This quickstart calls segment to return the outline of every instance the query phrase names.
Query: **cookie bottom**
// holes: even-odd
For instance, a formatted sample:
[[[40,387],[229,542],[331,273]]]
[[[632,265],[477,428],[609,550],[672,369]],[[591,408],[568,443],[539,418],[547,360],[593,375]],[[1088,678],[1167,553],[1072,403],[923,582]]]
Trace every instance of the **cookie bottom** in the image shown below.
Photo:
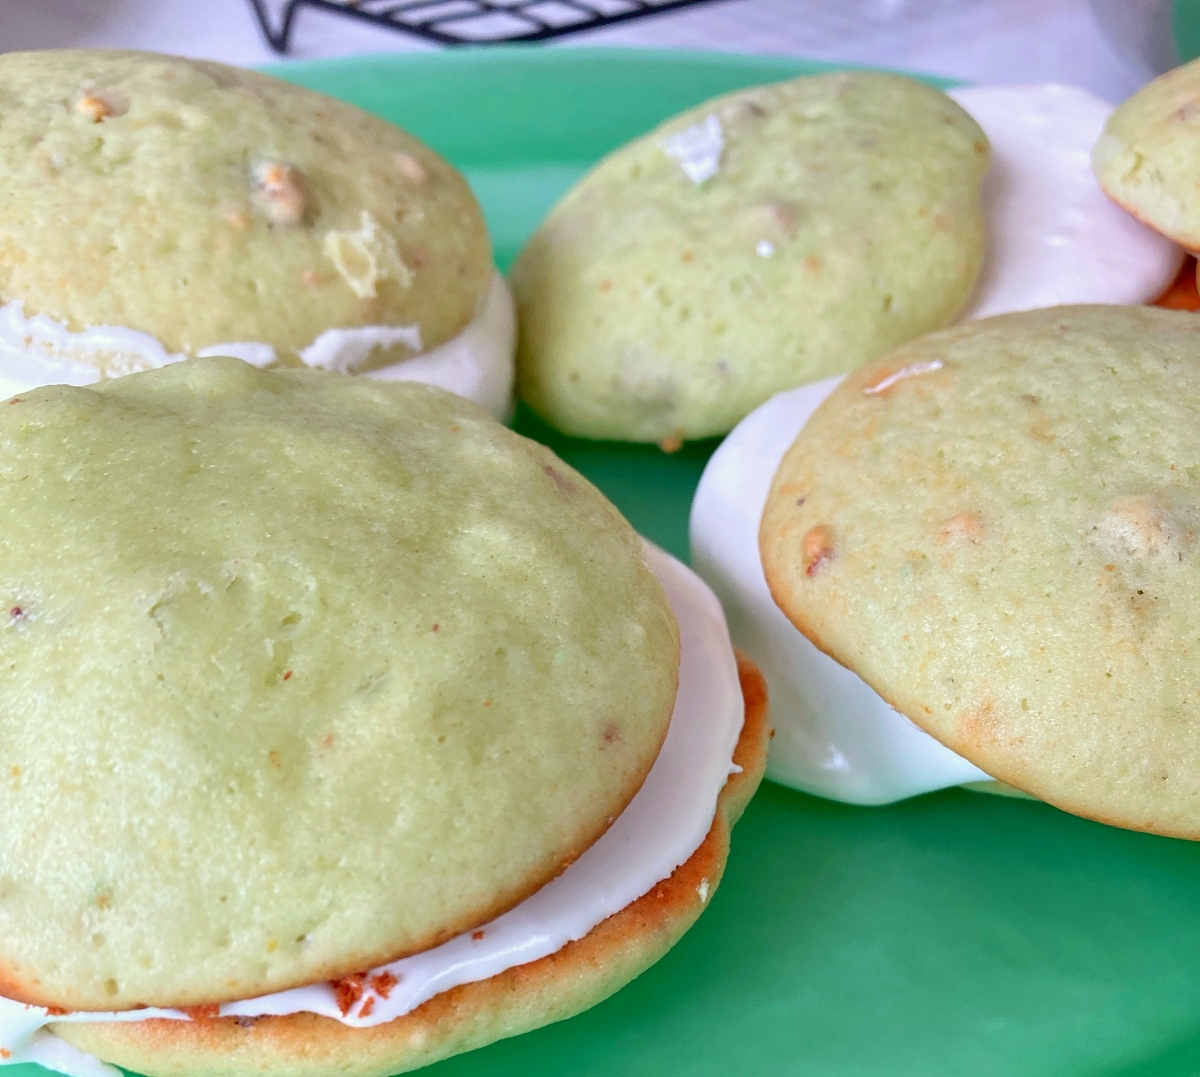
[[[738,654],[738,673],[745,704],[745,721],[732,759],[742,770],[731,775],[719,795],[713,823],[703,842],[687,861],[640,898],[596,926],[586,936],[541,959],[444,992],[394,1021],[368,1028],[349,1027],[329,1018],[309,1013],[255,1018],[209,1018],[116,1023],[60,1023],[49,1028],[65,1041],[108,1062],[154,1077],[240,1077],[244,1074],[276,1077],[384,1077],[409,1071],[575,1015],[616,992],[661,958],[696,920],[719,884],[728,856],[730,831],[763,778],[769,736],[766,689],[762,675],[750,660]]]
[[[1008,797],[1016,799],[1037,800],[1037,798],[1016,787],[995,779],[964,783],[961,787],[970,791]]]

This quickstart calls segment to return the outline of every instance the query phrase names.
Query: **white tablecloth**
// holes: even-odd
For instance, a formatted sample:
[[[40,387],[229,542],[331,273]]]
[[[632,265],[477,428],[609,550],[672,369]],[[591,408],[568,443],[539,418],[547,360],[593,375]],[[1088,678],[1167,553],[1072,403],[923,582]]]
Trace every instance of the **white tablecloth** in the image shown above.
[[[1062,81],[1082,86],[1115,101],[1127,95],[1146,77],[1118,56],[1096,26],[1086,0],[721,0],[707,5],[675,11],[568,38],[569,45],[616,44],[781,53],[895,67],[978,81]],[[0,50],[74,45],[143,48],[247,64],[274,59],[243,0],[0,0]],[[412,38],[315,12],[304,12],[298,23],[293,52],[298,57],[332,56],[430,47]]]

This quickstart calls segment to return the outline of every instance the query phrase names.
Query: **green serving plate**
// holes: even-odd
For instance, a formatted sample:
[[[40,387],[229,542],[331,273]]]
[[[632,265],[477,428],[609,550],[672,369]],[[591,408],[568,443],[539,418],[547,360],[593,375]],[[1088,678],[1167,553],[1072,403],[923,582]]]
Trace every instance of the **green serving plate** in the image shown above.
[[[1200,849],[1192,844],[1106,828],[1035,803],[952,790],[881,809],[832,804],[766,782],[735,831],[729,870],[700,923],[661,962],[612,998],[579,1017],[433,1066],[429,1077],[657,1077],[677,1073],[695,1077],[772,1074],[1004,1077],[1031,1075],[1192,1075],[1200,1073]],[[665,117],[718,92],[829,68],[791,59],[647,51],[496,49],[282,65],[274,73],[356,103],[412,130],[466,172],[485,206],[502,268],[559,195],[597,158]],[[689,501],[713,443],[692,444],[670,457],[655,449],[566,439],[523,414],[517,428],[547,443],[599,485],[645,535],[684,558]]]

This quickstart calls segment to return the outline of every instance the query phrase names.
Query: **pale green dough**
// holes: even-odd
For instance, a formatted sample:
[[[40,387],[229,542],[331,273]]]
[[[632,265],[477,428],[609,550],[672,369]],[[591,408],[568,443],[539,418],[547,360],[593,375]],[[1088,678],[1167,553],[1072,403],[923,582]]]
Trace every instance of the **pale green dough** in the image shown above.
[[[1197,188],[1197,173],[1200,168],[1200,61],[1194,61],[1165,74],[1144,87],[1114,111],[1094,149],[1092,162],[1100,183],[1110,197],[1137,218],[1192,251],[1200,250],[1200,192]]]
[[[483,216],[463,177],[424,145],[397,127],[344,102],[256,73],[212,63],[142,53],[72,50],[0,54],[0,302],[22,301],[26,316],[44,314],[74,331],[116,325],[150,334],[169,352],[191,355],[214,345],[243,341],[269,344],[284,364],[299,365],[298,353],[328,328],[370,325],[418,326],[425,350],[452,338],[475,317],[494,270]],[[66,355],[115,374],[146,365],[127,355]],[[410,347],[397,345],[372,352],[362,370],[409,358]],[[272,190],[265,186],[277,165],[287,166]]]
[[[759,532],[764,573],[777,603],[801,631],[915,723],[999,781],[1069,811],[1114,825],[1192,839],[1200,838],[1200,338],[1194,313],[1135,306],[1072,306],[980,320],[914,341],[847,377],[807,422],[776,473]]]
[[[562,200],[522,253],[512,276],[520,305],[519,388],[533,408],[562,430],[587,437],[650,441],[721,434],[777,391],[855,367],[892,346],[949,323],[969,299],[983,254],[984,227],[979,190],[990,157],[986,137],[966,112],[940,92],[908,78],[876,73],[841,73],[805,78],[728,95],[695,108],[603,160]],[[701,183],[691,181],[663,144],[690,128],[716,122],[724,142],[716,174]]]
[[[194,361],[102,383],[97,390],[49,386],[0,405],[0,994],[82,1010],[206,1003],[255,995],[364,970],[482,923],[552,877],[602,832],[642,784],[667,730],[678,675],[678,626],[633,530],[598,491],[546,449],[507,430],[475,405],[434,388],[304,371],[262,372],[226,359]]]

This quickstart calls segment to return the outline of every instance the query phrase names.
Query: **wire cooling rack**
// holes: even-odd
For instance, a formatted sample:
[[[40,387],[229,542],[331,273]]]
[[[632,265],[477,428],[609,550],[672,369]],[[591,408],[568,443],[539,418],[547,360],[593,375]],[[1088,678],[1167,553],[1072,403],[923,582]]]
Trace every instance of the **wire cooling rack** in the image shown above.
[[[267,43],[280,54],[287,53],[298,14],[305,8],[336,14],[445,45],[460,45],[541,41],[715,0],[287,0],[274,16],[267,0],[250,0]]]

